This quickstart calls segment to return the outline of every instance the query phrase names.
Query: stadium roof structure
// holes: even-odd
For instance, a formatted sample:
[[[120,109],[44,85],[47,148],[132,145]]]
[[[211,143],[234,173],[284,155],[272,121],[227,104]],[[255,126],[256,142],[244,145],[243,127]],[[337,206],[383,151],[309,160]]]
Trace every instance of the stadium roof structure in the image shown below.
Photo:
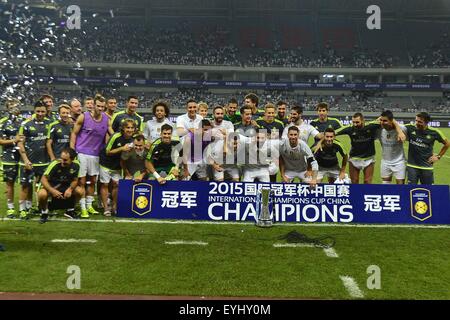
[[[397,19],[448,22],[450,17],[450,0],[337,0],[248,0],[244,1],[238,0],[94,0],[28,0],[31,6],[36,6],[50,8],[60,8],[71,5],[79,5],[84,11],[108,14],[113,10],[114,16],[133,17],[162,17],[166,16],[195,17],[225,17],[231,19],[235,17],[252,17],[278,15],[294,16],[311,15],[319,17],[344,17],[348,19],[360,19],[367,18],[366,9],[371,5],[376,4],[381,8],[383,19]],[[9,2],[23,3],[23,1],[15,0],[9,0]]]

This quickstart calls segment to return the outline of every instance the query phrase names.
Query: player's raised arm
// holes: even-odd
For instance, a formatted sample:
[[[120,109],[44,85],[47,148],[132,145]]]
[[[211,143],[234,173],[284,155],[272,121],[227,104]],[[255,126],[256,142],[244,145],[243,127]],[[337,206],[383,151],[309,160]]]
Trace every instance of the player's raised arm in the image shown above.
[[[398,122],[394,119],[393,120],[393,124],[397,133],[398,138],[396,139],[401,142],[405,142],[406,140],[406,136]]]

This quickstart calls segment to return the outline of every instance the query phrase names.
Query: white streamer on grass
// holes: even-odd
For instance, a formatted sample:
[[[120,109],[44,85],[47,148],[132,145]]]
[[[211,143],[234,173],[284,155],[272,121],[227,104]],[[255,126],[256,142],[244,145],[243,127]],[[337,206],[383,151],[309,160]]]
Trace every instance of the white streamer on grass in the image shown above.
[[[209,244],[207,242],[195,241],[188,241],[180,240],[177,240],[173,241],[165,241],[165,244],[170,245],[199,245],[204,246]]]
[[[95,243],[98,241],[94,239],[54,239],[50,241],[56,243]]]
[[[275,243],[274,242],[273,247],[280,248],[320,248],[320,246],[317,246],[313,244],[305,243]],[[333,258],[337,258],[339,257],[335,250],[332,248],[322,248],[324,252],[328,257]]]

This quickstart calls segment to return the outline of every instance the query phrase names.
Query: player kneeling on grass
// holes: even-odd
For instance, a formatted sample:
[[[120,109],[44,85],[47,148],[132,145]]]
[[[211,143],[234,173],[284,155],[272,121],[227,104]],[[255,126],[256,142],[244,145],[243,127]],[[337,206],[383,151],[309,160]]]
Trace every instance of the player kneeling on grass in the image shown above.
[[[257,179],[259,182],[270,183],[270,175],[274,173],[272,169],[279,156],[278,145],[279,140],[272,140],[267,138],[268,134],[266,129],[256,128],[255,130],[256,134],[254,137],[249,139],[242,136],[241,137],[245,142],[245,161],[242,166],[243,170],[243,175],[242,182],[253,182]],[[239,152],[238,153],[239,158]]]
[[[75,204],[82,197],[84,192],[82,188],[78,187],[78,174],[80,166],[74,160],[76,156],[76,152],[72,149],[66,148],[61,153],[60,159],[54,161],[49,165],[41,179],[41,184],[38,191],[38,202],[41,213],[41,223],[47,222],[49,209],[51,210],[66,209],[65,216],[72,219],[75,218]],[[82,207],[81,210],[86,212],[86,208]],[[49,199],[51,200],[49,204]]]
[[[178,164],[179,153],[182,148],[179,140],[172,140],[173,127],[168,124],[164,124],[161,128],[161,137],[153,142],[146,159],[145,164],[148,173],[154,176],[160,184],[164,184],[168,180],[178,180],[179,173]]]
[[[280,172],[283,182],[288,183],[292,183],[296,177],[302,182],[309,183],[312,188],[316,187],[317,180],[318,164],[311,150],[305,142],[299,138],[299,134],[300,130],[295,126],[288,127],[288,139],[284,138],[280,142],[279,152]]]
[[[239,161],[245,162],[242,156],[245,156],[245,145],[240,140],[240,135],[236,134],[230,134],[223,139],[217,140],[211,144],[210,152],[207,154],[209,164],[212,166],[213,170],[214,180],[217,181],[231,180],[236,182],[239,181],[240,175]]]
[[[130,151],[122,152],[120,161],[123,172],[124,179],[133,179],[137,182],[141,182],[147,174],[145,163],[149,150],[147,150],[145,146],[146,141],[143,134],[135,134],[133,137],[133,147]]]
[[[183,144],[183,180],[191,180],[194,175],[200,180],[206,181],[208,178],[207,160],[204,156],[208,153],[209,146],[214,139],[212,135],[212,126],[210,120],[203,119],[201,122],[201,129],[194,130],[194,133],[190,132],[185,136]]]
[[[327,128],[324,133],[324,137],[322,143],[322,149],[314,150],[314,156],[317,161],[319,165],[319,169],[317,177],[319,184],[325,176],[328,176],[328,183],[334,183],[336,179],[343,180],[345,177],[345,173],[348,159],[348,155],[341,143],[335,139],[335,132],[333,128]],[[342,157],[342,165],[340,168],[339,165],[337,154],[340,153]]]

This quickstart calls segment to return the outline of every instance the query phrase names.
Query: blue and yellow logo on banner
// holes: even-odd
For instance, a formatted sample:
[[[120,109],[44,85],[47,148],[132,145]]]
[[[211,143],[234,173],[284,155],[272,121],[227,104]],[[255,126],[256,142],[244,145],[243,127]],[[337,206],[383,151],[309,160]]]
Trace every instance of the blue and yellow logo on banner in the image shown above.
[[[415,218],[421,221],[428,219],[432,216],[431,193],[428,189],[422,188],[415,188],[410,191],[411,214]]]
[[[151,212],[152,204],[152,185],[145,183],[140,183],[133,186],[132,191],[132,204],[131,211],[135,213],[140,216],[144,215]]]

